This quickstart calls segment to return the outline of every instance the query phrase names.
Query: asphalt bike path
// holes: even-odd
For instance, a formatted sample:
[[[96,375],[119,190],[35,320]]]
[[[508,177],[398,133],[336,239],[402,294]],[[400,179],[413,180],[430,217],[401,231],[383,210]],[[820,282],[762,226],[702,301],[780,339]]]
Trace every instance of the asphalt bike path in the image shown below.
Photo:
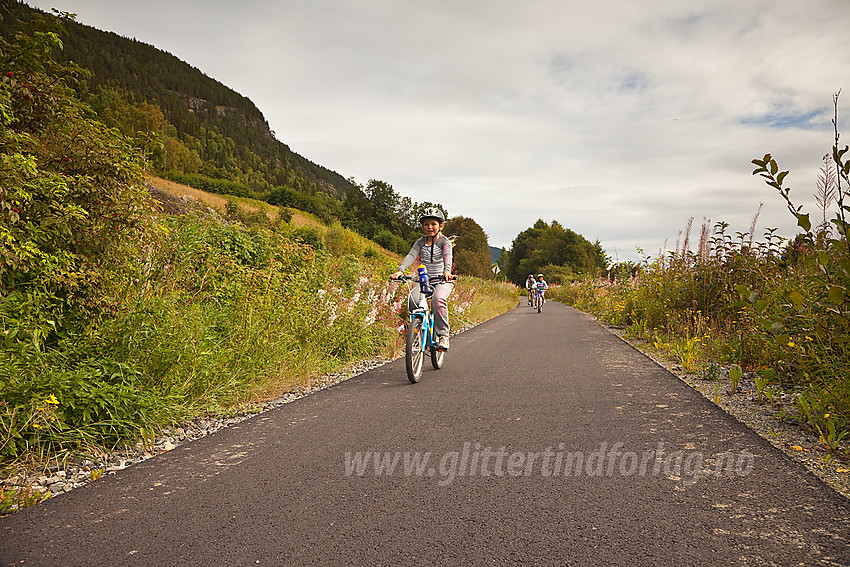
[[[402,359],[193,442],[31,508],[0,518],[0,566],[470,565],[850,565],[850,505],[847,500],[645,356],[578,311],[547,301],[540,315],[522,302],[516,309],[453,338],[443,370],[432,370],[428,359],[420,384],[409,384]]]

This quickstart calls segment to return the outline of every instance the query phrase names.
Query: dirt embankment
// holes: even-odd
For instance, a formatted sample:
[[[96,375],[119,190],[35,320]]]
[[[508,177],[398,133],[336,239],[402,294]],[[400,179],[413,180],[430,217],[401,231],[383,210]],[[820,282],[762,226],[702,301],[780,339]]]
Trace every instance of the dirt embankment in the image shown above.
[[[203,191],[158,177],[150,177],[147,184],[153,198],[161,204],[165,213],[172,214],[181,214],[193,211],[205,211],[212,207],[221,214],[225,212],[228,201],[232,201],[247,212],[255,212],[261,210],[272,220],[278,217],[279,207],[262,202],[243,198],[227,197]],[[324,231],[327,227],[298,211],[290,209],[292,216],[291,223],[300,226],[309,226]]]

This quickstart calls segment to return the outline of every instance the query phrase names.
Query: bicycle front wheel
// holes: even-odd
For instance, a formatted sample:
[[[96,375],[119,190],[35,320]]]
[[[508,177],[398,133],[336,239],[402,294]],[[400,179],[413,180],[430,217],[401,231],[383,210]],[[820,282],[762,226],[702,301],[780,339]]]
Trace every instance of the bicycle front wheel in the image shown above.
[[[442,368],[446,351],[441,349],[437,349],[435,345],[430,348],[430,353],[432,365],[434,369],[438,369]]]
[[[422,319],[415,317],[410,322],[407,331],[406,354],[406,368],[408,377],[411,383],[418,383],[421,377],[423,364],[424,354],[422,348],[422,328],[423,324]]]

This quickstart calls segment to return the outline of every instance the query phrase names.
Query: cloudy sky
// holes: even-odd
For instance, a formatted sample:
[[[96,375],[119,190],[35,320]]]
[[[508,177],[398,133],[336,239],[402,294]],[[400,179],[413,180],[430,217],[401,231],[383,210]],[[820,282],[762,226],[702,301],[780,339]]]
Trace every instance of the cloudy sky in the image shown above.
[[[451,214],[472,217],[487,231],[491,245],[509,247],[515,236],[539,219],[558,221],[592,240],[599,239],[613,259],[637,259],[637,245],[654,257],[666,242],[672,247],[691,216],[697,228],[704,220],[729,222],[733,231],[748,231],[760,203],[764,203],[756,233],[772,226],[791,236],[795,223],[778,194],[752,174],[751,159],[771,152],[789,173],[792,196],[814,213],[817,174],[833,142],[833,93],[846,89],[839,103],[839,129],[850,124],[850,1],[846,0],[438,0],[75,0],[26,0],[32,6],[76,13],[79,22],[152,44],[171,53],[251,99],[260,108],[279,139],[310,160],[363,183],[380,178],[416,201],[440,201]]]

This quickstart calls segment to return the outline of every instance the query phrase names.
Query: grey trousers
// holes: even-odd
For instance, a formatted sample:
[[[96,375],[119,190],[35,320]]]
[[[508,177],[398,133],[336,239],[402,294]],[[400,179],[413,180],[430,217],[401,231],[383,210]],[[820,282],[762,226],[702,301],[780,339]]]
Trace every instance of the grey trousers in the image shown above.
[[[435,335],[438,337],[449,336],[450,329],[448,313],[447,300],[453,289],[454,283],[443,282],[433,286],[434,292],[432,296],[430,308],[434,316],[434,321]],[[420,296],[420,287],[417,283],[410,292],[408,300],[408,310],[411,311],[418,307]]]

